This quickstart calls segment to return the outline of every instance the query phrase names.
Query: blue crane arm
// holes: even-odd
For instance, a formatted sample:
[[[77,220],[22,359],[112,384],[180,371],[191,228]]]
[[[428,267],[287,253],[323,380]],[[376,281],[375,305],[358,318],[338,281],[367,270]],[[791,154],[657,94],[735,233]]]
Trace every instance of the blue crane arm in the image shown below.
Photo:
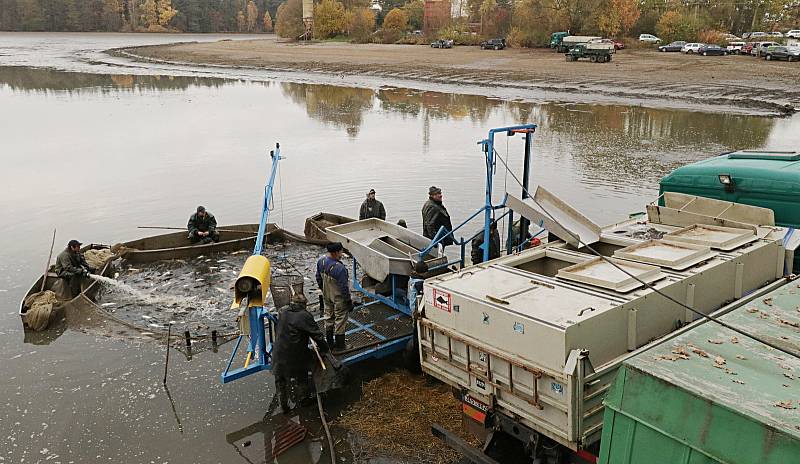
[[[255,255],[262,255],[268,218],[270,211],[270,204],[272,200],[274,184],[277,171],[278,163],[281,159],[280,152],[280,144],[276,142],[276,148],[270,154],[272,161],[270,176],[265,188],[261,215],[258,233],[253,253]]]

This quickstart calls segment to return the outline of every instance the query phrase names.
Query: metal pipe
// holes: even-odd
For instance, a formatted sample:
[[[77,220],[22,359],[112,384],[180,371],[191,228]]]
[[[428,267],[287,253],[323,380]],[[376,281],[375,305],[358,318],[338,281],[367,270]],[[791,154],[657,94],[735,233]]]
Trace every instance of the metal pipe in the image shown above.
[[[265,188],[264,202],[262,208],[262,213],[259,225],[258,235],[254,249],[254,255],[260,255],[263,250],[264,235],[266,231],[266,225],[270,210],[269,205],[272,198],[275,179],[278,165],[278,161],[282,159],[280,153],[280,144],[276,142],[276,149],[269,152],[272,159],[271,175]]]
[[[522,183],[522,199],[524,200],[530,196],[528,192],[531,169],[531,162],[532,132],[526,132],[525,137],[525,146]],[[520,219],[520,226],[518,243],[522,244],[528,238],[526,237],[529,225],[529,220],[523,216]]]

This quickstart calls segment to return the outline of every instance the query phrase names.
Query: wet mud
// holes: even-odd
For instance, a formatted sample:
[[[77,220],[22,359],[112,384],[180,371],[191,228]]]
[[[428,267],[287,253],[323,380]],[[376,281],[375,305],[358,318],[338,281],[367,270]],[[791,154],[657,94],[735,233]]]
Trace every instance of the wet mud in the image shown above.
[[[267,40],[147,46],[109,50],[112,55],[137,60],[164,64],[209,66],[215,68],[254,69],[281,72],[298,72],[313,80],[313,76],[361,77],[385,81],[391,79],[440,85],[455,85],[491,89],[515,89],[536,98],[584,102],[640,104],[657,107],[677,107],[702,109],[725,108],[757,114],[788,115],[800,109],[800,97],[794,69],[746,56],[700,57],[658,53],[653,50],[624,50],[616,54],[612,63],[567,63],[561,54],[539,49],[511,49],[495,52],[465,46],[443,51],[420,46],[335,44],[329,43],[299,45]],[[745,80],[736,77],[754,76]]]

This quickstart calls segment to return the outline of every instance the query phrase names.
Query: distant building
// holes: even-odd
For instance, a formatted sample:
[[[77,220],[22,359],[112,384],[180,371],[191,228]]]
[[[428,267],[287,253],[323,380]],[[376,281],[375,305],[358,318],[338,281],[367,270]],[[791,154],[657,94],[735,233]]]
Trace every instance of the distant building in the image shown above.
[[[451,0],[425,0],[424,7],[424,21],[423,30],[426,35],[431,35],[450,24],[451,16]]]

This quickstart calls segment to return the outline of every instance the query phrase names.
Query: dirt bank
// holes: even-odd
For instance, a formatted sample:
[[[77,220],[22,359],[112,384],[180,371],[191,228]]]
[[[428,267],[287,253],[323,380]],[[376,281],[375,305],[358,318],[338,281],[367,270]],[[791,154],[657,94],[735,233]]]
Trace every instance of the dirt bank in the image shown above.
[[[369,77],[384,82],[400,80],[496,89],[516,89],[515,95],[537,99],[600,102],[644,103],[650,106],[665,106],[734,108],[739,111],[778,114],[786,114],[800,107],[800,89],[797,85],[798,63],[770,62],[747,56],[709,57],[689,56],[678,53],[659,53],[653,50],[623,50],[616,54],[612,62],[604,64],[585,62],[569,63],[561,55],[545,49],[511,49],[496,51],[464,46],[446,50],[434,49],[426,46],[331,43],[299,44],[278,42],[273,36],[262,40],[175,44],[124,49],[113,52],[134,58],[205,65],[244,67],[274,71],[301,72],[305,74]]]

